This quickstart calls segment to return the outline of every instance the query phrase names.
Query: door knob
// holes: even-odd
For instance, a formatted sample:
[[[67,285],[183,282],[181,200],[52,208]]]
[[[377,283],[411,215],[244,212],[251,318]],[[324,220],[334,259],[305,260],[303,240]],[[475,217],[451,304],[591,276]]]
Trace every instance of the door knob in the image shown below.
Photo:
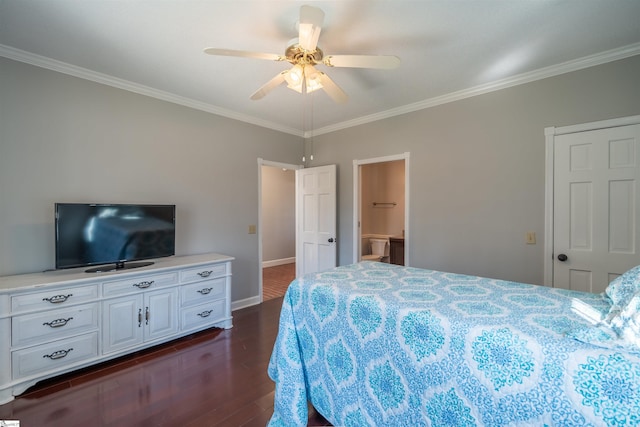
[[[333,238],[329,238],[328,241],[329,243],[333,243],[334,241],[334,239]]]
[[[558,260],[562,262],[568,261],[567,260],[568,258],[566,254],[559,254],[557,257]]]

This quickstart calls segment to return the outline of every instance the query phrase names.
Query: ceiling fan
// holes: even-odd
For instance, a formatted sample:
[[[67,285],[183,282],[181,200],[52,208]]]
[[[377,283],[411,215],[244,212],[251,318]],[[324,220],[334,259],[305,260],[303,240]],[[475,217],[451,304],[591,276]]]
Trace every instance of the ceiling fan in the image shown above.
[[[388,69],[396,68],[400,64],[400,60],[397,56],[385,55],[331,55],[325,56],[323,52],[318,46],[318,41],[324,19],[324,13],[321,9],[303,4],[300,10],[299,29],[298,38],[291,40],[283,55],[207,47],[203,52],[213,55],[244,57],[277,61],[286,61],[294,65],[291,69],[282,71],[251,95],[251,100],[257,100],[262,98],[282,83],[287,82],[287,87],[301,93],[310,93],[317,90],[322,89],[337,103],[343,103],[347,101],[348,97],[345,92],[324,73],[315,67],[320,64],[330,67],[342,67]]]

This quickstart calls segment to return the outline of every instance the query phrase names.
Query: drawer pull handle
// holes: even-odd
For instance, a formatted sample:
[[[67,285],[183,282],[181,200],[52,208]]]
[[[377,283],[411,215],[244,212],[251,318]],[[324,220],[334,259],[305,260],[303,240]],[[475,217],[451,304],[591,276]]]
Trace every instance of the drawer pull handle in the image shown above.
[[[140,308],[138,312],[138,326],[141,327],[142,321],[142,309]]]
[[[205,278],[210,276],[213,271],[209,270],[207,270],[197,273],[200,277]]]
[[[49,302],[53,304],[65,302],[68,298],[72,296],[72,294],[67,294],[69,295],[58,295],[48,298],[43,298],[43,301],[45,301]]]
[[[148,325],[149,323],[150,316],[149,307],[146,307],[145,310],[145,324]]]
[[[43,355],[43,358],[49,358],[52,360],[60,359],[65,357],[74,349],[72,348],[71,348],[67,350],[59,350],[47,355]]]
[[[65,326],[69,321],[73,319],[73,317],[71,317],[67,319],[60,318],[62,319],[57,319],[50,322],[47,322],[43,323],[43,326],[48,326],[52,328],[56,328]]]
[[[139,283],[133,284],[134,287],[138,287],[140,289],[145,289],[150,287],[154,282],[153,280],[151,281],[143,281]]]
[[[213,288],[204,288],[199,290],[196,292],[203,294],[201,295],[206,295],[210,293],[212,289]]]
[[[206,310],[202,312],[197,314],[197,315],[202,317],[204,318],[209,317],[213,310]]]

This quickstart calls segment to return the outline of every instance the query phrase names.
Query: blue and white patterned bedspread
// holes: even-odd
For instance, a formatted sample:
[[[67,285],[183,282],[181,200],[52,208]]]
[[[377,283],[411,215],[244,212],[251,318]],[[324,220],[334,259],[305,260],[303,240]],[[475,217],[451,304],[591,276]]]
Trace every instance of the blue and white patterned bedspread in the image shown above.
[[[640,425],[640,356],[625,351],[598,347],[570,338],[567,334],[585,327],[608,310],[609,304],[603,296],[511,282],[372,262],[363,262],[303,277],[292,282],[284,299],[277,338],[269,366],[269,374],[276,384],[274,412],[269,426],[307,426],[307,400],[335,426],[561,426]]]

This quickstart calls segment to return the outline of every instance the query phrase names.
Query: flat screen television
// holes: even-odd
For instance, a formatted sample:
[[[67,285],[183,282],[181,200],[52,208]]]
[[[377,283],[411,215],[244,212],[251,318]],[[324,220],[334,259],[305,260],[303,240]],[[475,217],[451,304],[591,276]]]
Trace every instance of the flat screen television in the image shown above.
[[[171,256],[175,254],[175,205],[115,204],[55,203],[55,268],[60,269],[95,266],[85,271],[90,272],[100,272],[139,267],[154,264],[150,261],[143,262],[139,261]]]

